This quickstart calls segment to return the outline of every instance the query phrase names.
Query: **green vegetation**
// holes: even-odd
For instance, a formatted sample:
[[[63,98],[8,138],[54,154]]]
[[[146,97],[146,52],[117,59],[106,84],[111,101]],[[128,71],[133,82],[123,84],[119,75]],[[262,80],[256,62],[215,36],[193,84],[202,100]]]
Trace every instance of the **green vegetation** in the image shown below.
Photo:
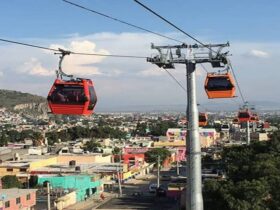
[[[115,148],[113,149],[112,154],[117,155],[121,153],[121,149],[117,147],[113,147]]]
[[[90,140],[92,141],[88,141],[85,146],[86,150],[90,151],[91,152],[98,152],[98,149],[101,148],[101,144],[100,143],[95,141],[96,140]]]
[[[91,128],[87,127],[76,126],[78,127],[75,127],[64,130],[57,132],[55,131],[46,133],[46,137],[48,138],[48,143],[51,145],[58,141],[59,138],[62,141],[71,141],[75,140],[79,138],[89,138],[93,139],[100,138],[109,138],[123,139],[125,138],[127,133],[122,131],[121,130],[112,128],[107,126],[95,127]]]
[[[227,173],[227,181],[206,181],[204,187],[204,205],[206,210],[222,209],[235,210],[261,210],[266,209],[275,210],[279,209],[280,203],[280,142],[280,131],[273,134],[271,141],[265,142],[256,142],[249,146],[242,146],[227,148],[223,151],[222,158],[224,162],[224,168]]]
[[[22,186],[22,185],[18,180],[16,176],[11,175],[7,175],[1,178],[2,182],[2,185],[3,189],[16,188],[21,188]]]
[[[25,130],[21,132],[19,132],[16,130],[1,130],[0,133],[0,146],[4,146],[7,145],[8,142],[18,142],[22,141],[27,138],[30,139],[34,140],[34,142],[35,142],[42,139],[43,138],[40,132],[38,132],[31,130]]]
[[[150,150],[146,152],[145,153],[145,161],[149,163],[157,163],[158,159],[158,155],[160,158],[161,164],[163,164],[164,160],[170,156],[171,155],[170,151],[164,148],[154,148]]]
[[[278,129],[279,131],[280,129],[280,117],[278,116],[273,116],[275,117],[271,117],[267,119],[266,119],[272,126],[276,126]]]
[[[134,132],[132,134],[133,136],[137,135],[144,136],[150,135],[157,136],[165,136],[168,129],[169,128],[173,128],[177,127],[177,123],[173,121],[169,120],[170,121],[162,121],[160,118],[158,121],[154,121],[147,123],[138,123],[136,128]]]
[[[2,90],[1,88],[0,93],[0,107],[5,107],[11,109],[16,105],[20,104],[31,103],[42,103],[46,102],[46,99],[43,97],[34,95],[27,93],[23,93],[16,91],[6,90]]]

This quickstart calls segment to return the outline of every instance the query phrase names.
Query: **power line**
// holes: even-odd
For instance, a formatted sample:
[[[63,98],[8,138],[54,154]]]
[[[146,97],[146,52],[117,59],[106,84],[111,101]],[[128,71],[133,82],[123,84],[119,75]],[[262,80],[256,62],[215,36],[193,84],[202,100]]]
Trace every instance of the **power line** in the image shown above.
[[[72,5],[77,7],[88,11],[96,14],[107,18],[118,22],[129,26],[132,27],[139,29],[143,31],[145,31],[158,36],[171,40],[184,44],[185,43],[181,41],[164,35],[150,30],[148,29],[142,28],[144,27],[138,26],[136,25],[125,21],[111,16],[105,14],[91,9],[75,3],[71,2],[67,0],[62,0],[65,2]]]
[[[145,59],[148,57],[140,56],[126,55],[108,54],[90,53],[77,52],[69,51],[70,54],[80,55],[95,56],[109,57],[124,58],[134,58]],[[42,49],[55,52],[62,52],[58,49],[50,48],[37,45],[26,43],[10,40],[0,38],[0,41],[14,44],[26,46],[35,48]]]
[[[207,48],[213,52],[218,53],[216,52],[211,48],[206,45],[197,39],[193,36],[181,29],[174,24],[172,23],[168,20],[151,9],[137,0],[134,0],[135,2],[141,6],[155,15],[173,27],[187,36],[203,46]]]

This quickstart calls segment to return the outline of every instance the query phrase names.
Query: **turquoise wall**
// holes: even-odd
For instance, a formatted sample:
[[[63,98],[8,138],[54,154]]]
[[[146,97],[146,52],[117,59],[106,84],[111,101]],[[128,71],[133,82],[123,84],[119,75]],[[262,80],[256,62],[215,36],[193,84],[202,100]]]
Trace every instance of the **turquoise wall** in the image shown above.
[[[81,201],[85,199],[87,193],[87,189],[89,192],[91,196],[92,194],[92,188],[96,188],[96,190],[95,194],[99,193],[98,187],[99,188],[102,184],[103,183],[99,180],[94,181],[92,176],[83,175],[80,175],[76,176],[56,176],[42,177],[38,177],[38,184],[43,185],[44,181],[48,181],[52,187],[53,188],[76,189],[77,201]]]

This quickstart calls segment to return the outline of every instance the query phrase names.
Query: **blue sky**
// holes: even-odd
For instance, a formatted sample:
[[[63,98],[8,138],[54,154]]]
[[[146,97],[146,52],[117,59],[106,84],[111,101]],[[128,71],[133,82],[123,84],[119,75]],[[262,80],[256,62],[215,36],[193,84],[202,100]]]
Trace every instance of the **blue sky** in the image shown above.
[[[280,1],[249,0],[243,1],[239,0],[233,1],[216,0],[212,1],[204,0],[200,1],[194,0],[190,1],[178,0],[169,1],[163,0],[157,0],[147,1],[142,1],[164,16],[192,34],[200,36],[210,36],[215,39],[226,40],[256,40],[267,41],[278,40],[280,36],[279,23],[280,18],[279,15]],[[26,1],[18,0],[12,0],[8,1],[1,1],[0,12],[1,35],[7,37],[21,38],[26,37],[31,37],[54,38],[77,33],[83,35],[101,32],[140,32],[135,29],[111,21],[99,16],[88,13],[63,2],[62,0],[50,0],[46,1],[30,0]],[[174,30],[157,18],[150,14],[138,5],[132,0],[74,0],[72,1],[96,10],[160,32],[169,32]]]
[[[231,42],[232,62],[236,69],[238,80],[246,98],[250,101],[263,100],[280,101],[280,94],[274,89],[278,84],[279,73],[280,21],[280,1],[246,0],[227,1],[223,0],[193,0],[189,1],[181,0],[144,0],[143,2],[183,29],[205,42]],[[10,0],[0,2],[0,37],[47,46],[60,46],[68,49],[91,52],[99,52],[149,56],[153,52],[150,48],[150,43],[165,44],[174,42],[157,37],[82,10],[65,3],[61,0],[40,1],[36,0]],[[114,106],[117,100],[119,105],[180,104],[185,103],[185,93],[163,72],[155,66],[147,63],[143,60],[124,60],[109,58],[77,58],[71,57],[65,64],[67,68],[76,67],[73,73],[83,73],[95,81],[100,100],[100,106]],[[54,78],[53,72],[57,64],[57,57],[44,51],[0,43],[0,88],[21,90],[45,96]],[[192,43],[189,39],[179,33],[156,17],[146,11],[132,0],[71,0],[74,2],[143,27],[155,31]],[[203,90],[203,81],[205,77],[202,72],[198,71],[198,99],[203,103],[209,102]],[[172,73],[185,85],[184,66],[180,66]]]

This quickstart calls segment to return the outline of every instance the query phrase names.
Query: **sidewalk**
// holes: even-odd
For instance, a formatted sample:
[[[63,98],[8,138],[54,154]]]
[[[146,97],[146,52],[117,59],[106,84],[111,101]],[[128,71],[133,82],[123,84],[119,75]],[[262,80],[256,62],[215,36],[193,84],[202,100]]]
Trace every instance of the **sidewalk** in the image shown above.
[[[108,193],[104,192],[105,198],[104,200],[101,199],[99,195],[98,196],[94,196],[84,201],[79,202],[64,209],[67,210],[74,210],[91,209],[95,209],[99,207],[101,205],[116,197],[116,194]]]

